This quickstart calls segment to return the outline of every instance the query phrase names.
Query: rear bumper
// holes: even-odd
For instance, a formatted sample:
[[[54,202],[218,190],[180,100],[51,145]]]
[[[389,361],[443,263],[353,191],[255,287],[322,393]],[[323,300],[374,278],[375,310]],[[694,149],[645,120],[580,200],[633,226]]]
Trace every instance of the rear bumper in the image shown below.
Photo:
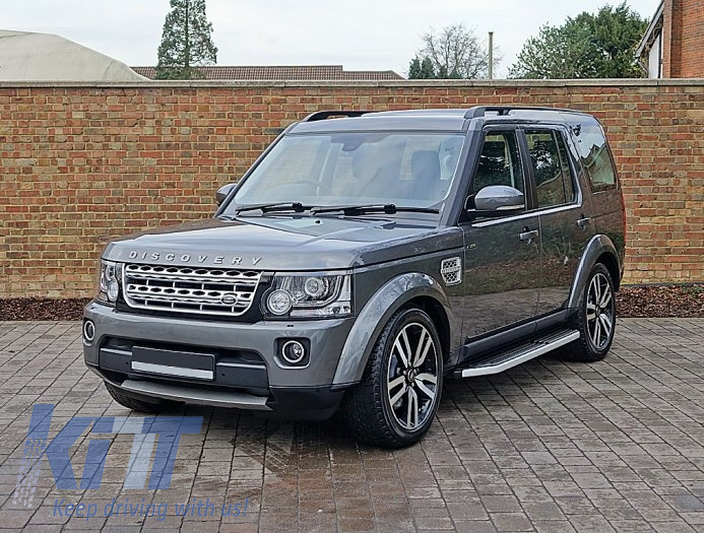
[[[333,412],[343,397],[344,391],[330,389],[341,351],[354,319],[277,322],[261,322],[253,324],[172,318],[125,313],[92,301],[84,310],[84,319],[92,321],[95,327],[95,336],[91,342],[83,339],[85,364],[104,380],[135,397],[164,399],[198,404],[285,413],[289,416],[318,417]],[[279,356],[280,345],[288,339],[301,339],[309,349],[309,356],[305,366],[287,366]],[[134,358],[135,353],[144,352],[144,347],[157,354],[148,364]]]

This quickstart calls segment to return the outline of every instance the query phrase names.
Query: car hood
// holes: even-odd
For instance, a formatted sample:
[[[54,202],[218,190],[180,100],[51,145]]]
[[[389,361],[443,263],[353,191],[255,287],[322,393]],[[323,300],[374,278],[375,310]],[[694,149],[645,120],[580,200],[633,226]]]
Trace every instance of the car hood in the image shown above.
[[[121,262],[250,268],[258,270],[304,270],[343,269],[405,258],[462,246],[461,231],[457,228],[439,228],[427,222],[400,218],[321,216],[278,216],[244,217],[234,221],[214,219],[148,231],[111,242],[102,254],[105,259]]]

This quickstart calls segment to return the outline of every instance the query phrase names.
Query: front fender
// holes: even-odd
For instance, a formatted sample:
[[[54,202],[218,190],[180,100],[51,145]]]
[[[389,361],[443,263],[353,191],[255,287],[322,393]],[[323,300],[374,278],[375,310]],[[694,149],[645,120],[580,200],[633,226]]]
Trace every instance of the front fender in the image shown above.
[[[427,274],[417,273],[406,273],[393,278],[380,288],[369,300],[359,314],[351,330],[343,347],[333,380],[333,387],[341,387],[357,383],[361,380],[369,356],[379,335],[391,316],[406,303],[417,297],[430,297],[442,305],[450,323],[450,330],[456,330],[453,326],[453,317],[446,293],[440,283]]]
[[[567,303],[567,309],[576,309],[588,280],[589,274],[594,265],[602,256],[606,255],[608,257],[606,266],[612,274],[613,281],[616,287],[620,284],[623,268],[615,246],[611,239],[605,235],[596,235],[589,241],[581,258],[571,289],[570,296]]]

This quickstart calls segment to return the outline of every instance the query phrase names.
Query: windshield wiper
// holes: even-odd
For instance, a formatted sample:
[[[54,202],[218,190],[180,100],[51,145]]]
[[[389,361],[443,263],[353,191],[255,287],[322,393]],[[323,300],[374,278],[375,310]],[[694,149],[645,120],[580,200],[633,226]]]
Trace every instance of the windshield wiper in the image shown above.
[[[343,214],[348,216],[361,215],[369,213],[375,213],[394,214],[398,212],[406,212],[429,213],[437,214],[440,212],[438,208],[425,207],[397,206],[394,204],[365,204],[363,205],[349,205],[325,207],[313,207],[310,211],[312,215],[324,213],[342,212]]]
[[[249,211],[260,210],[264,213],[273,212],[277,212],[292,211],[296,213],[301,213],[310,208],[299,202],[280,202],[276,203],[258,204],[241,206],[235,209],[235,216],[239,215],[240,213]]]

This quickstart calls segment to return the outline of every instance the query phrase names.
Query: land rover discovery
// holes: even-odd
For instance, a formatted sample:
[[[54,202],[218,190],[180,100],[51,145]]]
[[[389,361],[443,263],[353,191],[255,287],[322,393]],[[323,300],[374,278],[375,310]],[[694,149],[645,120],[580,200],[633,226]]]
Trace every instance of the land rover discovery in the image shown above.
[[[103,379],[110,394],[119,404],[139,411],[160,412],[176,401],[281,413],[285,416],[326,418],[340,408],[356,438],[378,446],[397,447],[413,444],[429,429],[440,402],[444,378],[470,378],[497,373],[559,348],[565,357],[590,363],[604,358],[613,342],[616,320],[614,295],[622,279],[625,229],[623,199],[609,146],[599,123],[590,115],[565,109],[476,107],[467,109],[378,112],[338,111],[316,113],[286,128],[240,180],[217,191],[219,207],[213,219],[151,231],[109,243],[100,257],[99,293],[84,311],[83,342],[86,365]]]

